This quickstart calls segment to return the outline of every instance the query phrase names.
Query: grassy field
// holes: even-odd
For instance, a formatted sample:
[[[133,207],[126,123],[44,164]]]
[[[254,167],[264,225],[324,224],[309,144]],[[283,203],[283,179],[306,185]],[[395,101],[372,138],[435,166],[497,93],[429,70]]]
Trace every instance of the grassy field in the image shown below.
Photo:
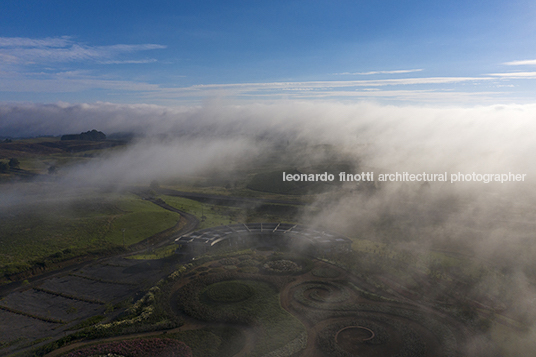
[[[194,200],[172,196],[163,195],[159,197],[171,206],[194,215],[200,220],[200,224],[197,229],[202,229],[217,226],[236,223],[237,221],[233,219],[240,210],[238,208],[214,205],[199,202]]]
[[[200,186],[193,183],[192,179],[181,181],[183,180],[177,180],[173,183],[162,184],[160,187],[172,189],[179,191],[199,193],[226,196],[231,196],[251,198],[268,199],[281,200],[298,203],[307,202],[313,202],[315,195],[289,195],[264,191],[253,190],[247,187],[249,180],[255,175],[249,175],[248,181],[244,181],[231,188],[227,188],[224,186]]]
[[[146,260],[153,260],[165,258],[174,255],[177,248],[177,246],[175,243],[171,243],[162,247],[142,253],[133,255],[127,256],[127,259]]]
[[[178,214],[170,212],[130,194],[95,194],[79,196],[74,199],[61,199],[37,202],[34,204],[12,209],[0,217],[0,244],[2,248],[0,256],[0,272],[11,273],[22,270],[43,259],[58,260],[118,246],[133,244],[161,231],[174,226],[180,218]]]
[[[241,210],[237,208],[214,205],[202,203],[197,201],[179,197],[162,195],[163,196],[158,196],[171,206],[197,216],[200,221],[198,229],[202,229],[217,226],[238,223],[236,220]],[[149,252],[130,256],[128,257],[131,259],[161,259],[173,255],[177,247],[174,243]]]
[[[254,208],[250,208],[231,206],[227,206],[204,203],[189,199],[179,197],[162,195],[161,198],[168,204],[174,207],[192,214],[196,216],[200,221],[199,229],[209,228],[216,226],[240,223],[265,222],[294,222],[299,212],[298,208],[292,205],[264,204],[258,206]]]
[[[123,244],[122,229],[125,229],[125,245],[133,244],[150,236],[171,227],[175,225],[180,218],[180,215],[161,208],[147,201],[142,200],[133,195],[124,195],[122,199],[117,202],[117,207],[126,212],[114,220],[111,225],[105,236],[105,240],[114,244]]]
[[[240,315],[251,316],[262,325],[263,331],[251,354],[253,356],[261,356],[275,349],[282,347],[300,335],[306,329],[297,318],[290,314],[281,307],[279,295],[272,286],[264,282],[256,281],[241,280],[239,281],[226,281],[214,284],[208,287],[206,292],[212,292],[212,295],[220,297],[225,296],[239,297],[240,299],[229,302],[215,301],[208,298],[203,298],[205,292],[202,293],[200,301],[209,309],[220,309],[225,308],[227,314],[232,315]],[[229,294],[229,289],[236,290],[236,286],[244,286],[248,292],[252,290],[252,293],[235,294]],[[228,290],[226,285],[230,285]]]
[[[71,165],[88,162],[101,155],[107,153],[124,148],[126,143],[118,140],[110,140],[98,142],[78,140],[66,141],[61,141],[59,137],[39,137],[41,138],[18,139],[14,140],[10,143],[0,142],[0,161],[8,163],[10,158],[17,158],[20,164],[18,170],[11,170],[7,173],[0,174],[0,181],[8,181],[13,178],[29,178],[33,175],[48,175],[48,169],[53,166],[60,172]]]

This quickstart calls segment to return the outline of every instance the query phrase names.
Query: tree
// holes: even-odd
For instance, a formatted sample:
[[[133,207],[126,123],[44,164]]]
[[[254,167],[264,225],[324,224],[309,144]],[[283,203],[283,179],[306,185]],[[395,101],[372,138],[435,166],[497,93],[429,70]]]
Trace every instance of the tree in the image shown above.
[[[81,140],[98,141],[102,141],[106,140],[106,136],[103,132],[93,129],[93,130],[85,132],[78,134],[71,134],[63,135],[61,138],[62,142],[64,140]]]
[[[57,167],[54,165],[53,165],[49,167],[48,170],[48,174],[50,174],[51,175],[56,173]]]
[[[9,169],[8,164],[4,163],[6,162],[0,161],[0,173],[4,173],[8,172]]]
[[[8,164],[10,169],[19,169],[20,167],[20,161],[16,158],[11,158]]]

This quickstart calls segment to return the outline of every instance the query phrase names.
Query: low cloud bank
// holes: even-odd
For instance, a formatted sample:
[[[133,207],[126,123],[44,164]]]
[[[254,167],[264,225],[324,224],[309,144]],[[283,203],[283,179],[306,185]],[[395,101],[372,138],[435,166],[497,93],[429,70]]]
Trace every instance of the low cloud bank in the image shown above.
[[[315,204],[317,211],[303,211],[304,223],[319,224],[341,233],[421,249],[454,250],[492,264],[511,277],[510,296],[517,316],[536,317],[534,283],[536,279],[533,246],[536,217],[535,194],[536,161],[532,159],[536,149],[536,105],[495,105],[469,108],[402,106],[385,106],[368,103],[348,104],[325,102],[299,102],[281,101],[268,104],[241,105],[216,102],[197,107],[163,107],[151,105],[123,105],[108,103],[84,104],[0,104],[0,135],[12,137],[74,133],[95,129],[106,133],[133,132],[139,138],[125,148],[113,151],[100,159],[66,168],[62,180],[66,187],[114,184],[147,184],[152,180],[165,180],[182,175],[191,175],[202,172],[231,172],[236,168],[261,161],[269,155],[272,148],[286,145],[290,148],[280,160],[306,165],[316,153],[311,148],[321,145],[330,146],[333,158],[351,162],[360,170],[383,172],[489,174],[526,174],[524,182],[433,182],[429,186],[411,182],[383,183],[368,193],[343,186],[342,191],[319,196]],[[12,192],[9,200],[17,201]]]

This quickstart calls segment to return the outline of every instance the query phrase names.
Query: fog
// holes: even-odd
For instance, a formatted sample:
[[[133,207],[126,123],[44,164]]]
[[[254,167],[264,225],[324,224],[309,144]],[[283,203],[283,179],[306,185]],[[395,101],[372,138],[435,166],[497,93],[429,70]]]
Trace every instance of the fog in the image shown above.
[[[303,209],[302,223],[320,225],[349,236],[389,243],[402,249],[455,251],[492,265],[507,276],[509,303],[515,316],[531,321],[536,315],[534,227],[536,221],[535,188],[536,162],[532,159],[536,148],[536,105],[498,105],[462,108],[457,107],[392,106],[369,103],[347,104],[330,102],[282,101],[260,104],[240,104],[215,101],[194,107],[164,107],[149,105],[124,105],[108,103],[84,104],[5,104],[0,106],[0,136],[16,137],[75,133],[95,129],[111,134],[117,132],[133,132],[137,137],[131,144],[87,163],[63,168],[60,180],[61,188],[107,185],[148,185],[151,180],[165,181],[180,176],[211,172],[230,174],[265,159],[272,149],[281,145],[289,145],[282,160],[302,167],[312,164],[315,145],[330,145],[334,160],[351,161],[356,169],[376,172],[442,173],[483,174],[526,174],[524,182],[432,182],[427,186],[419,182],[380,182],[372,192],[357,191],[347,185],[333,192],[317,196],[314,210]],[[2,184],[3,206],[17,201],[21,192]],[[487,284],[485,280],[476,283],[475,289],[486,289]],[[378,222],[391,222],[386,228],[378,228]],[[525,336],[527,344],[533,334]]]
[[[0,136],[18,137],[75,133],[95,129],[109,134],[130,132],[137,136],[130,144],[86,163],[62,168],[61,181],[78,185],[121,184],[147,184],[152,180],[164,180],[207,171],[232,173],[237,167],[243,168],[265,159],[273,148],[286,145],[286,152],[279,160],[303,167],[315,161],[328,160],[351,161],[357,170],[374,172],[377,178],[379,173],[447,173],[449,182],[433,182],[423,195],[419,182],[384,183],[373,199],[368,199],[366,205],[381,207],[386,205],[406,211],[410,205],[429,212],[429,205],[445,205],[446,200],[472,212],[463,218],[475,225],[488,225],[488,216],[496,225],[514,215],[530,214],[521,208],[533,205],[536,164],[531,158],[536,149],[536,141],[531,137],[536,130],[536,105],[501,105],[466,108],[445,107],[389,106],[369,103],[347,104],[324,102],[297,102],[283,101],[266,104],[230,104],[217,101],[197,107],[163,107],[151,105],[124,105],[108,103],[84,104],[4,104],[0,106]],[[451,174],[473,174],[526,174],[523,182],[450,182]],[[311,148],[320,145],[329,145],[331,157],[327,158]],[[436,219],[447,221],[457,210],[443,206],[447,215]],[[334,209],[351,203],[342,199],[332,204]],[[527,223],[530,219],[519,217],[515,220]]]
[[[235,170],[262,162],[276,148],[286,146],[284,153],[278,160],[302,167],[324,160],[351,162],[356,170],[374,172],[377,181],[378,173],[447,173],[448,182],[432,182],[423,194],[420,182],[384,182],[375,195],[357,203],[354,197],[333,195],[318,199],[330,201],[327,216],[336,215],[337,226],[345,226],[344,221],[366,221],[378,211],[420,212],[418,225],[448,221],[457,215],[456,220],[473,227],[512,226],[507,230],[519,230],[532,222],[531,214],[535,189],[536,163],[531,158],[536,146],[532,133],[536,132],[536,105],[500,105],[465,108],[447,107],[390,106],[367,103],[353,104],[279,101],[268,104],[232,104],[216,101],[197,107],[163,107],[151,105],[124,105],[108,103],[84,104],[5,104],[0,107],[0,135],[16,137],[39,135],[59,135],[97,129],[109,135],[118,132],[135,134],[136,138],[127,146],[112,151],[87,163],[62,167],[61,181],[64,187],[76,186],[137,184],[146,185],[152,180],[168,180],[180,176],[210,172],[232,174]],[[452,174],[473,174],[526,174],[524,182],[450,182]],[[327,144],[331,149],[328,158],[313,147]],[[490,234],[484,240],[501,241],[500,235]]]

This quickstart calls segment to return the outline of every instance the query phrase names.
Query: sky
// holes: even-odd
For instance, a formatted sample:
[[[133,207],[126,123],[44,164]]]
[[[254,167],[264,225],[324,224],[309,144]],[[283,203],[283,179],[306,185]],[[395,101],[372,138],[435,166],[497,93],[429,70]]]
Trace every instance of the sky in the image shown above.
[[[0,5],[0,102],[66,103],[90,103],[101,102],[167,105],[196,105],[215,98],[244,102],[279,100],[331,100],[347,102],[371,101],[381,103],[432,105],[438,104],[473,105],[533,103],[536,92],[536,2],[523,0],[501,1],[402,1],[397,0],[351,1],[143,1],[1,0]]]

